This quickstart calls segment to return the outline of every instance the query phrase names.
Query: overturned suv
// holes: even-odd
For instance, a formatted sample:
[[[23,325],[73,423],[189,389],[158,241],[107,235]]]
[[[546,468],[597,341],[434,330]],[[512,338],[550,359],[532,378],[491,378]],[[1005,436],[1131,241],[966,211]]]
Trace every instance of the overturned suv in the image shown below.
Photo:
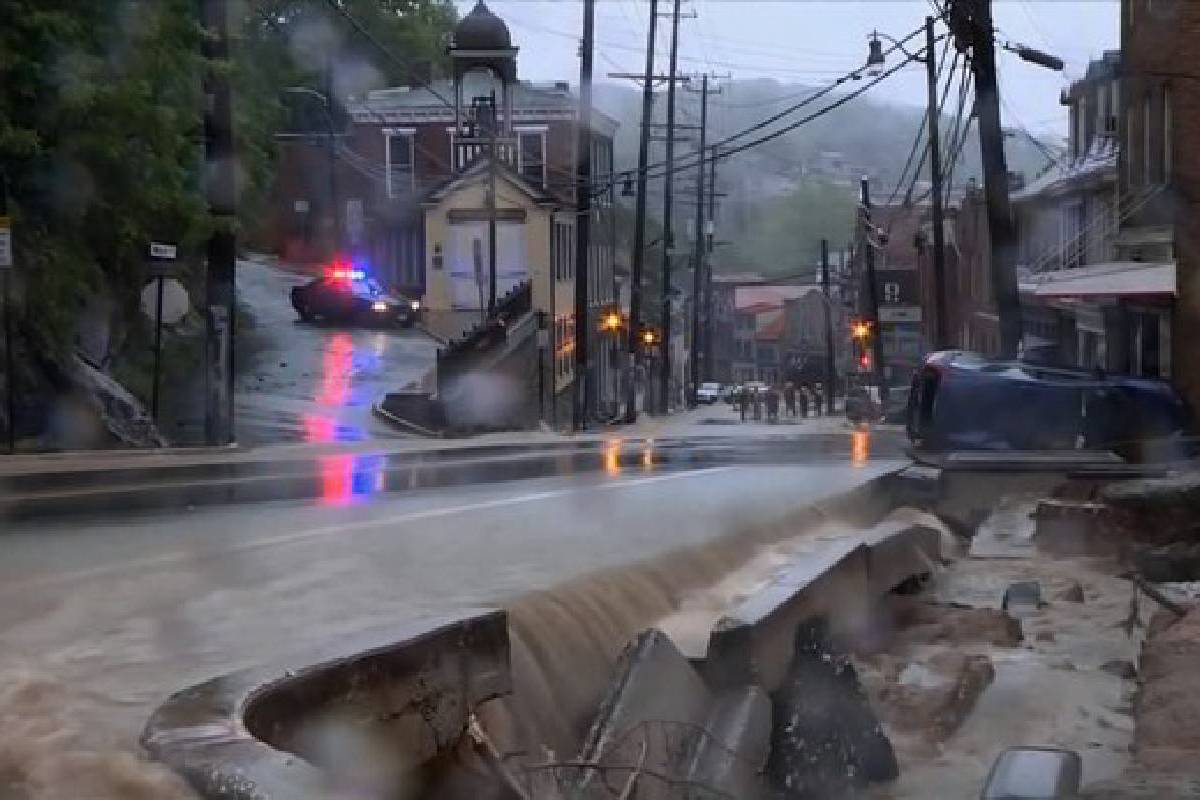
[[[1054,450],[1077,449],[1112,451],[1129,460],[1144,461],[1191,457],[1196,449],[1191,435],[1192,417],[1189,407],[1169,382],[1154,378],[1107,374],[1102,371],[990,359],[973,352],[945,351],[930,354],[914,375],[905,416],[908,435],[917,451],[938,452],[961,450]]]

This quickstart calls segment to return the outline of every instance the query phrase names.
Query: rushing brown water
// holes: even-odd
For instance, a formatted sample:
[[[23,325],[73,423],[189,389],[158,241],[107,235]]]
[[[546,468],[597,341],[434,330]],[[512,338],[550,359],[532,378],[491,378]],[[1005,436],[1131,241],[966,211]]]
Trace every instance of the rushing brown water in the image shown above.
[[[101,703],[84,692],[72,690],[57,681],[30,670],[9,669],[0,674],[0,798],[6,800],[182,800],[195,797],[183,781],[161,765],[152,764],[122,746],[106,732],[111,729],[98,718]]]
[[[543,760],[549,750],[559,758],[573,757],[609,681],[612,667],[625,644],[638,632],[671,615],[736,570],[759,558],[766,569],[779,560],[762,556],[782,543],[853,533],[856,527],[809,508],[775,520],[742,524],[720,538],[631,565],[597,571],[547,590],[524,595],[509,603],[514,695],[480,713],[482,720],[504,752],[524,751],[529,759]],[[114,698],[95,697],[46,676],[54,671],[7,669],[0,677],[0,800],[57,800],[68,797],[101,800],[194,797],[181,781],[163,767],[146,761],[104,715],[113,713]],[[726,587],[712,595],[717,599],[736,595],[739,589]],[[719,601],[711,600],[706,612],[716,613]],[[749,585],[762,577],[748,576]]]
[[[671,618],[693,599],[702,607],[696,619],[673,618],[684,628],[689,621],[707,629],[724,604],[769,579],[772,569],[785,560],[783,553],[812,538],[835,538],[855,533],[855,527],[807,512],[776,520],[748,525],[707,544],[684,548],[641,563],[592,573],[549,590],[527,594],[509,605],[514,693],[506,703],[505,719],[492,719],[490,723],[504,730],[502,736],[517,736],[511,748],[544,754],[547,748],[561,758],[573,756],[611,679],[611,670],[623,648],[638,632]],[[735,585],[728,585],[706,597],[732,571],[751,566]]]

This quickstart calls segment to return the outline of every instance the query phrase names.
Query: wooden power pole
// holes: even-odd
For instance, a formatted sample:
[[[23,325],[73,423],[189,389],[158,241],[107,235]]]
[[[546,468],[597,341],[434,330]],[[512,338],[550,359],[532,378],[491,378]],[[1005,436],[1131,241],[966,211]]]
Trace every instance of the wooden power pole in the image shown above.
[[[661,298],[661,323],[659,391],[660,413],[667,414],[670,410],[671,336],[671,284],[672,258],[674,254],[673,213],[674,155],[675,131],[675,87],[677,78],[678,32],[680,13],[680,0],[673,0],[672,29],[667,97],[666,167],[664,192],[663,245]]]
[[[955,0],[948,13],[948,20],[960,50],[972,49],[971,65],[974,73],[980,144],[991,249],[990,270],[999,321],[1002,357],[1016,357],[1022,336],[1021,307],[1015,270],[1016,241],[1009,198],[1009,178],[1002,131],[990,0]]]
[[[228,68],[229,64],[228,7],[226,0],[201,0],[201,21],[205,34],[202,39],[202,54],[207,62],[204,80],[204,146],[207,165],[206,192],[213,230],[208,242],[205,296],[206,341],[205,352],[205,435],[208,446],[234,442],[234,351],[236,252],[236,183],[231,90]]]
[[[594,0],[584,0],[581,54],[579,109],[577,116],[576,189],[576,212],[575,219],[576,241],[575,300],[574,304],[575,322],[575,371],[573,389],[573,428],[578,431],[585,427],[589,408],[588,398],[592,388],[588,341],[591,330],[588,289],[590,282],[590,242],[592,138],[591,130],[592,80],[594,40]]]

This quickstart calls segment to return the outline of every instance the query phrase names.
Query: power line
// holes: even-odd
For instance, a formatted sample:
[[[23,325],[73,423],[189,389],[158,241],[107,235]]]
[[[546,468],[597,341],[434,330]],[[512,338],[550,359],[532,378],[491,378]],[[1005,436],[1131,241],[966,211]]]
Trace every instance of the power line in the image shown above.
[[[888,206],[894,201],[907,175],[929,122],[928,112],[922,116],[915,135],[912,146],[895,186],[884,205]],[[946,56],[951,41],[947,39],[943,45],[941,57],[938,66],[937,80],[940,80],[946,65]],[[947,87],[953,79],[954,72],[957,68],[958,54],[956,53],[947,78]],[[928,147],[927,143],[921,157],[921,164],[923,164]],[[919,174],[920,166],[919,164],[914,175]],[[941,105],[937,113],[941,114]],[[942,102],[944,105],[944,94]]]

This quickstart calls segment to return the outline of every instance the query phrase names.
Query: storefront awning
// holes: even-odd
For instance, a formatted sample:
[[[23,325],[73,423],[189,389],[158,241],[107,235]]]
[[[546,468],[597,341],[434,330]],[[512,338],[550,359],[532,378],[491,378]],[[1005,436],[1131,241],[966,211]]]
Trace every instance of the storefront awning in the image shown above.
[[[1130,262],[1109,262],[1081,268],[1053,271],[1027,277],[1022,282],[1021,291],[1037,298],[1115,298],[1170,299],[1176,295],[1176,266],[1174,262],[1160,263]]]

